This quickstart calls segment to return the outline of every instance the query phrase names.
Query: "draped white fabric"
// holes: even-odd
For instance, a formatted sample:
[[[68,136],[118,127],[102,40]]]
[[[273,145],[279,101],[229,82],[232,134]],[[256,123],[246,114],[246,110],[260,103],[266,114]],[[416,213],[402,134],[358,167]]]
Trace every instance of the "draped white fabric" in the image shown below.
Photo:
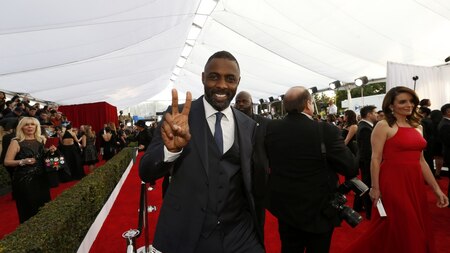
[[[319,1],[297,0],[220,0],[210,16],[201,16],[207,19],[182,70],[173,84],[182,94],[189,90],[195,98],[202,94],[201,72],[208,57],[217,50],[227,50],[234,54],[240,63],[242,79],[239,89],[250,91],[255,100],[283,94],[292,85],[316,86],[320,89],[326,88],[329,82],[336,80],[352,83],[355,78],[366,75],[370,79],[385,77],[387,61],[416,65],[429,66],[440,65],[450,53],[450,0],[381,0],[377,1],[361,0],[325,0]],[[122,109],[150,100],[168,100],[171,94],[166,88],[171,84],[169,80],[180,56],[200,5],[207,0],[136,0],[122,1],[100,0],[91,1],[81,0],[47,0],[37,1],[16,0],[0,2],[0,90],[27,93],[36,98],[64,104],[72,104],[105,101]]]
[[[431,109],[439,109],[444,104],[450,102],[450,65],[445,65],[433,67],[428,67],[388,62],[387,68],[386,89],[388,90],[396,86],[405,86],[414,89],[414,81],[411,77],[417,76],[418,78],[416,81],[415,90],[420,99],[428,98],[431,102]]]

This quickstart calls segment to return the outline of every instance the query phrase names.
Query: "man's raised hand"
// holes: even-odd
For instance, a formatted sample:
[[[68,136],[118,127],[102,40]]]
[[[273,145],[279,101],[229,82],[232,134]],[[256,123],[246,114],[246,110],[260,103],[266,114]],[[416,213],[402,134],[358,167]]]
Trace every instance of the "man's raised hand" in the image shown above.
[[[192,96],[190,92],[186,92],[186,101],[181,113],[179,112],[178,105],[178,94],[176,89],[172,89],[172,112],[171,114],[167,112],[164,117],[164,120],[161,127],[161,135],[165,145],[167,149],[171,152],[178,152],[187,145],[191,137],[189,128],[188,119],[192,101]]]

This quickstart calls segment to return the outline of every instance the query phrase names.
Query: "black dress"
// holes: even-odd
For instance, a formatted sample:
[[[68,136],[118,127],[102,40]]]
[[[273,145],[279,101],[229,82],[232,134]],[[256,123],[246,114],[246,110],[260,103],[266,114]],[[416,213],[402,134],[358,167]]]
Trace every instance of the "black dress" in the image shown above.
[[[356,137],[356,133],[348,143],[347,146],[356,157],[358,147],[357,149]],[[342,130],[342,137],[345,139],[348,134],[348,129],[344,128]]]
[[[51,200],[50,193],[50,189],[44,167],[44,145],[36,140],[23,140],[25,141],[19,142],[20,150],[16,155],[15,160],[30,158],[35,158],[37,162],[32,165],[18,166],[14,171],[12,185],[13,190],[19,217],[20,223],[24,222],[33,216],[38,213],[39,208]]]
[[[98,156],[95,144],[96,136],[90,137],[89,138],[86,134],[86,145],[83,151],[83,161],[85,165],[95,165],[98,161]]]
[[[75,142],[74,144],[70,145],[62,145],[64,144],[59,145],[59,148],[63,154],[67,165],[70,169],[71,174],[73,179],[79,180],[85,176],[84,170],[81,157],[80,150],[78,146],[78,143]],[[71,139],[73,138],[70,133],[66,131],[63,136],[63,139]]]

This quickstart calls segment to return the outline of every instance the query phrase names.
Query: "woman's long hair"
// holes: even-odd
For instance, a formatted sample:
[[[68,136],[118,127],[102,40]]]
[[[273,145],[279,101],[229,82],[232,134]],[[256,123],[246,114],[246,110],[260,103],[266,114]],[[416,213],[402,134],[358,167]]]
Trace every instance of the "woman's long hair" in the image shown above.
[[[85,132],[86,136],[90,138],[95,137],[95,132],[93,132],[92,127],[91,125],[85,125]]]
[[[406,117],[410,125],[414,127],[419,127],[422,116],[418,112],[417,108],[419,103],[419,99],[416,93],[411,89],[407,87],[401,86],[397,86],[390,89],[386,94],[383,100],[382,107],[383,111],[385,115],[385,118],[389,126],[391,127],[395,124],[397,120],[394,115],[390,107],[394,104],[394,101],[397,96],[402,93],[407,93],[411,95],[413,99],[414,106],[411,114]]]
[[[344,116],[346,116],[346,122],[344,124],[344,128],[349,127],[349,126],[358,124],[356,114],[353,110],[347,110],[344,112]]]
[[[24,141],[26,138],[26,137],[22,129],[25,125],[30,123],[34,123],[36,129],[34,134],[34,138],[39,142],[43,143],[45,141],[44,140],[41,135],[41,129],[39,121],[36,118],[32,117],[23,117],[19,122],[17,127],[16,130],[16,139],[20,142]]]

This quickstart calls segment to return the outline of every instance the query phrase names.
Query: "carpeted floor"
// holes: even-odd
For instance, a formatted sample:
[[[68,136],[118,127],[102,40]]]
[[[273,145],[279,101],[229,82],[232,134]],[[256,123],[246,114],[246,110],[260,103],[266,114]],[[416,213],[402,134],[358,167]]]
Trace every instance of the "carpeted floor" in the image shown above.
[[[141,181],[138,176],[138,167],[136,163],[132,169],[121,190],[108,216],[91,248],[91,252],[126,252],[126,243],[121,234],[131,228],[137,228],[138,224],[138,213],[140,186]],[[440,209],[435,206],[435,198],[428,186],[427,193],[432,219],[438,253],[448,252],[448,246],[450,244],[450,208],[446,208]],[[337,228],[333,235],[331,253],[340,253],[347,245],[358,237],[367,229],[368,221],[365,220],[355,228],[352,228],[344,222],[341,227]],[[18,224],[18,220],[14,202],[9,195],[0,197],[0,239],[6,234],[12,232]],[[265,227],[265,244],[267,253],[276,253],[280,252],[280,244],[278,233],[277,220],[268,212]],[[161,180],[158,180],[154,190],[148,193],[148,204],[157,206],[158,210],[149,214],[150,234],[150,242],[153,237],[154,229],[162,202],[161,193]],[[64,184],[52,189],[52,199],[61,192],[76,183],[75,181]],[[444,178],[438,181],[443,190],[447,191],[448,183],[448,178]],[[140,247],[144,245],[144,236],[140,236],[137,241],[137,246]],[[353,203],[350,195],[348,203]]]

